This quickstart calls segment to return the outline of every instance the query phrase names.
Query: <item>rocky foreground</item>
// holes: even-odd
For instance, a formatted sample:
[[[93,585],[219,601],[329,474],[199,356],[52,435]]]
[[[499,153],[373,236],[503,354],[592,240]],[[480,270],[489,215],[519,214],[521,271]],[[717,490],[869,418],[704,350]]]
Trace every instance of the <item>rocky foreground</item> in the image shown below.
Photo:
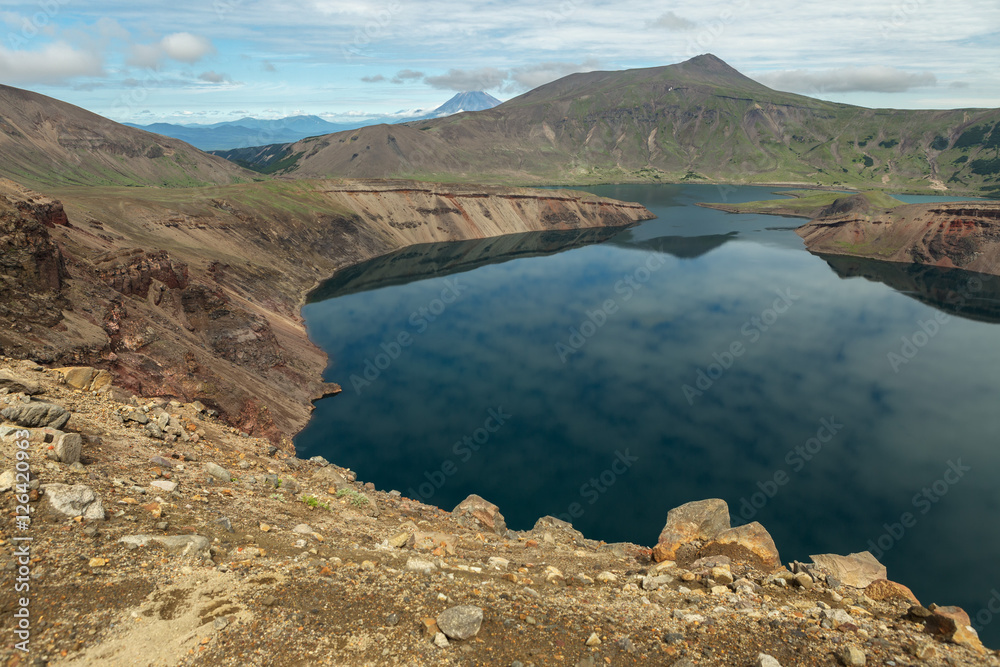
[[[384,491],[321,459],[306,461],[286,456],[267,440],[249,437],[222,423],[202,404],[136,397],[109,384],[109,375],[91,368],[45,369],[32,362],[0,360],[0,486],[4,511],[0,526],[3,665],[581,665],[1000,665],[1000,654],[984,650],[961,609],[920,605],[906,587],[887,580],[885,569],[868,554],[815,556],[812,563],[783,565],[772,539],[758,523],[732,529],[723,500],[698,501],[672,510],[655,547],[594,542],[556,518],[542,517],[530,531],[509,531],[498,508],[474,495],[449,512]],[[30,468],[30,483],[16,477],[19,463]]]

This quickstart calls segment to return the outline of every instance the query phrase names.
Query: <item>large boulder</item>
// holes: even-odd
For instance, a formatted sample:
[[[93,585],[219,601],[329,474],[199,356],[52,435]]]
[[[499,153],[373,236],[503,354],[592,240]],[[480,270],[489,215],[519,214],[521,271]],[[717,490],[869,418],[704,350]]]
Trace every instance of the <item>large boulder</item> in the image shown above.
[[[739,551],[728,554],[735,562],[741,562],[741,552],[744,550],[751,553],[750,562],[744,564],[760,567],[769,570],[779,567],[781,563],[780,556],[772,538],[766,529],[758,522],[754,522],[724,531],[709,541],[703,548],[702,553],[711,553],[719,551],[725,551],[732,552],[732,548],[736,547]],[[759,563],[752,562],[754,558],[759,559]]]
[[[485,530],[501,536],[506,536],[507,528],[504,517],[499,511],[498,507],[473,493],[460,503],[452,512],[452,516],[459,525],[471,530]]]
[[[666,523],[660,534],[657,545],[653,550],[653,557],[658,562],[676,559],[677,548],[697,540],[710,540],[730,528],[730,517],[727,503],[720,499],[709,499],[687,503],[669,511]]]
[[[80,516],[88,520],[102,520],[106,517],[101,500],[92,489],[84,485],[48,484],[43,487],[47,499],[54,510],[67,516],[74,517]]]
[[[985,653],[986,651],[980,640],[976,631],[972,626],[968,615],[961,607],[953,606],[939,607],[932,605],[931,609],[932,615],[925,620],[925,631],[944,640],[970,648],[979,653]]]
[[[51,427],[57,429],[64,427],[71,417],[71,413],[61,406],[50,403],[33,401],[26,403],[22,403],[3,409],[0,413],[4,418],[21,426],[32,428],[45,427]]]
[[[866,551],[845,556],[833,554],[811,555],[810,557],[817,566],[827,574],[831,575],[847,586],[862,589],[867,587],[875,581],[887,579],[887,569],[870,552]]]
[[[6,369],[0,370],[0,389],[6,389],[12,393],[23,393],[29,395],[34,395],[42,392],[40,385],[38,383],[19,376]]]
[[[54,369],[61,374],[66,385],[82,391],[98,391],[106,387],[110,386],[113,378],[111,374],[105,370],[99,370],[92,367],[65,367]]]

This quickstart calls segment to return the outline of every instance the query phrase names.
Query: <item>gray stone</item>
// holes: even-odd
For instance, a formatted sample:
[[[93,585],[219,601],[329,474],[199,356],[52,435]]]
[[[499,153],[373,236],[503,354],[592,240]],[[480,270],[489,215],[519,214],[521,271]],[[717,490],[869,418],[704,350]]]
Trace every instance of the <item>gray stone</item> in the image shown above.
[[[206,463],[203,468],[205,473],[224,482],[231,482],[232,476],[227,470],[214,463]]]
[[[132,421],[142,425],[149,423],[149,419],[147,415],[140,410],[131,410],[123,416],[124,421]]]
[[[428,575],[433,573],[437,570],[437,566],[433,563],[419,558],[408,558],[405,568],[406,570],[420,574]]]
[[[55,511],[70,517],[80,516],[88,520],[102,520],[106,517],[101,500],[90,488],[84,485],[48,484],[43,487],[49,503]]]
[[[337,491],[346,488],[350,488],[349,484],[344,476],[343,476],[332,466],[326,466],[319,469],[313,473],[312,478],[314,481],[327,487],[332,487]]]
[[[296,494],[300,492],[302,487],[297,481],[297,480],[291,477],[286,477],[281,480],[281,484],[280,488],[288,491],[293,494]]]
[[[298,534],[306,535],[310,535],[315,532],[313,528],[307,524],[299,524],[294,527],[292,532]]]
[[[11,393],[21,393],[29,395],[35,395],[43,392],[38,383],[16,375],[7,369],[2,369],[0,372],[0,389],[6,389]]]
[[[32,401],[28,403],[24,403],[3,409],[0,413],[4,418],[19,425],[31,428],[50,427],[60,430],[69,420],[72,414],[61,406],[50,403]]]
[[[192,556],[206,559],[210,558],[210,541],[205,537],[197,535],[162,536],[140,535],[124,536],[118,541],[133,548],[146,546],[151,543],[155,543],[171,554],[181,556]]]
[[[165,480],[155,480],[149,484],[154,488],[164,491],[166,493],[170,493],[174,491],[178,486],[176,482]]]
[[[160,456],[154,456],[150,458],[149,462],[155,465],[166,468],[171,469],[176,465],[170,460]]]
[[[15,472],[12,470],[8,470],[0,474],[0,493],[10,490],[15,486],[16,476]]]
[[[476,636],[480,629],[483,619],[483,610],[477,606],[469,605],[463,605],[448,609],[437,616],[436,620],[439,628],[448,638],[463,640]]]
[[[868,551],[842,556],[834,554],[813,555],[809,557],[821,569],[845,585],[857,588],[865,588],[873,582],[882,579],[887,579],[887,569]]]
[[[440,648],[445,648],[449,646],[448,639],[444,633],[438,632],[434,638],[434,645]]]
[[[759,653],[757,659],[755,663],[755,667],[781,667],[780,663],[773,657],[767,654]]]
[[[835,629],[846,624],[853,625],[857,625],[857,620],[852,617],[848,612],[843,609],[824,609],[821,613],[822,618],[829,620]]]
[[[269,485],[273,487],[278,488],[280,480],[276,474],[268,474],[264,476],[264,482]]]
[[[65,433],[58,438],[55,445],[55,452],[57,459],[63,463],[70,464],[79,462],[82,449],[82,437],[76,433]]]
[[[864,667],[866,664],[866,656],[864,652],[858,648],[853,646],[846,646],[841,652],[839,656],[841,661],[845,667]]]
[[[644,590],[651,591],[659,589],[662,586],[668,585],[674,582],[675,578],[671,575],[663,574],[665,575],[653,576],[647,576],[642,579],[642,587]]]
[[[232,533],[234,530],[231,521],[229,517],[222,517],[215,520],[214,524],[218,525],[228,532]]]

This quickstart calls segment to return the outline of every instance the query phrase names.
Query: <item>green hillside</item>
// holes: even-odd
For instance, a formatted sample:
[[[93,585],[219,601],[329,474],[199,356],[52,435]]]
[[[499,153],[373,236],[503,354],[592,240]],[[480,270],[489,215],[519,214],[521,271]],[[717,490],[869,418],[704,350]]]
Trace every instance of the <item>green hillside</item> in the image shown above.
[[[1000,109],[926,111],[871,109],[827,102],[770,89],[744,76],[714,56],[704,55],[677,65],[636,70],[574,74],[531,91],[491,110],[402,125],[368,127],[287,144],[218,153],[254,170],[296,177],[412,177],[426,180],[581,184],[612,181],[713,181],[848,186],[865,189],[949,190],[958,193],[1000,192]]]

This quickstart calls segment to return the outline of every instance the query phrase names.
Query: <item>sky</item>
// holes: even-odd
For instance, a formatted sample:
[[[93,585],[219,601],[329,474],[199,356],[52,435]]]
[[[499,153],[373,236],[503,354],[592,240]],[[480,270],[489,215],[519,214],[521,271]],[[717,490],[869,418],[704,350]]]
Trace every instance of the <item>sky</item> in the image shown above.
[[[749,76],[774,88],[867,107],[920,108],[1000,107],[1000,4],[995,0],[886,0],[840,0],[835,7],[824,1],[747,0],[683,2],[554,0],[550,2],[509,0],[177,0],[165,4],[134,0],[0,0],[0,82],[56,97],[121,122],[212,123],[247,116],[274,118],[306,113],[334,120],[435,108],[458,91],[482,89],[503,100],[573,72],[660,66],[676,63],[702,53],[713,53]]]

